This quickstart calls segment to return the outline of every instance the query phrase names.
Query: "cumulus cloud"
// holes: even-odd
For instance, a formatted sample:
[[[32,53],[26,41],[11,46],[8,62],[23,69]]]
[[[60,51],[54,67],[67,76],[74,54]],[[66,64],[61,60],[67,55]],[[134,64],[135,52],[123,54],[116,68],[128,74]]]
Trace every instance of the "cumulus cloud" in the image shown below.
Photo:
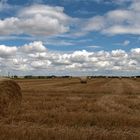
[[[31,66],[35,69],[47,69],[47,67],[52,63],[48,60],[43,60],[45,61],[37,60],[32,62],[31,61]]]
[[[11,47],[3,45],[0,45],[0,56],[1,58],[5,58],[10,57],[16,54],[17,50],[17,47]]]
[[[63,52],[51,51],[47,49],[46,48],[41,41],[36,41],[28,44],[22,45],[24,46],[16,47],[17,46],[10,47],[2,45],[0,47],[0,64],[1,62],[0,68],[1,72],[5,72],[6,70],[10,71],[17,72],[20,74],[22,74],[26,72],[32,74],[33,72],[40,75],[47,74],[59,72],[67,72],[71,74],[75,73],[79,73],[79,75],[83,72],[89,73],[93,71],[94,72],[106,71],[105,70],[116,72],[121,71],[133,72],[131,71],[139,72],[140,68],[140,48],[134,48],[127,52],[123,50],[101,51],[87,51],[85,50],[69,52]],[[43,69],[43,74],[42,72]]]
[[[140,4],[140,2],[136,1],[132,1],[131,5],[127,8],[123,9],[118,9],[110,11],[106,13],[102,16],[96,16],[92,18],[88,19],[89,20],[85,22],[85,26],[84,28],[82,27],[83,32],[98,31],[102,33],[103,34],[114,35],[123,34],[127,34],[140,35],[140,15],[139,17],[140,12],[139,8]]]
[[[49,6],[45,5],[38,4],[34,5],[27,7],[24,8],[19,11],[18,12],[18,16],[16,17],[4,18],[6,19],[0,20],[0,35],[22,34],[26,34],[36,36],[34,35],[43,36],[47,36],[59,34],[68,32],[69,30],[69,24],[68,24],[71,19],[69,16],[64,13],[64,9],[65,8],[56,6],[56,7]]]
[[[114,58],[120,58],[118,59],[123,58],[124,58],[128,56],[128,54],[123,50],[119,50],[121,49],[117,50],[112,50],[111,54],[113,57]]]
[[[34,41],[34,42],[27,44],[25,44],[25,45],[21,47],[21,50],[26,53],[40,52],[42,52],[46,51],[46,48],[41,41]]]
[[[134,48],[136,49],[131,49],[131,53],[132,57],[131,55],[132,58],[138,60],[136,61],[140,63],[140,48]]]
[[[136,49],[131,49],[132,54],[135,55],[139,55],[140,57],[140,48],[134,48]]]
[[[59,6],[52,6],[40,4],[35,4],[27,7],[21,8],[21,9],[17,11],[17,15],[13,17],[9,17],[4,19],[0,19],[0,35],[13,35],[26,34],[30,36],[38,36],[36,37],[42,36],[46,37],[50,36],[63,34],[66,33],[70,33],[70,35],[80,36],[84,35],[89,32],[93,32],[97,31],[103,34],[111,35],[126,34],[140,35],[140,18],[139,14],[140,12],[139,8],[140,6],[140,2],[136,0],[127,0],[127,2],[131,2],[131,4],[125,8],[118,9],[110,11],[101,16],[102,15],[98,15],[88,19],[73,18],[69,16],[65,13],[64,8]],[[118,0],[117,3],[121,3],[125,2],[125,0]],[[4,0],[3,0],[2,4],[7,2]],[[116,2],[116,1],[111,0],[110,2]]]

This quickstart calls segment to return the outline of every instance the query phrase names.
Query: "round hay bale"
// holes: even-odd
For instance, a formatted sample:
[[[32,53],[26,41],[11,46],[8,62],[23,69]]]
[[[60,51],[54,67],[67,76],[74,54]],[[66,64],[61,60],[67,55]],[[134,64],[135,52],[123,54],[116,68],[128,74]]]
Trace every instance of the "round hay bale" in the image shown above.
[[[22,98],[21,89],[19,85],[14,81],[9,79],[0,79],[0,114],[4,114],[8,112],[8,113],[10,112],[14,113],[12,112],[17,112],[19,110]]]
[[[87,79],[89,79],[85,76],[81,77],[80,76],[80,81],[82,84],[86,84],[87,83]]]
[[[88,76],[87,79],[91,80],[93,78],[90,76]]]
[[[134,76],[134,80],[138,79],[136,78],[138,77]]]

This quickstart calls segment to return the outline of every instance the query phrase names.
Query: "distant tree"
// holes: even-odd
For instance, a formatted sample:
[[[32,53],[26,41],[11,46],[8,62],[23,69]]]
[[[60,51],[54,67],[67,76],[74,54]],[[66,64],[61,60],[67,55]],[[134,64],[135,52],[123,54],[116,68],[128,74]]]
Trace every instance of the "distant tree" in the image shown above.
[[[16,75],[14,75],[13,78],[17,79],[19,77]]]
[[[26,79],[29,79],[34,77],[31,75],[27,75],[23,77]]]

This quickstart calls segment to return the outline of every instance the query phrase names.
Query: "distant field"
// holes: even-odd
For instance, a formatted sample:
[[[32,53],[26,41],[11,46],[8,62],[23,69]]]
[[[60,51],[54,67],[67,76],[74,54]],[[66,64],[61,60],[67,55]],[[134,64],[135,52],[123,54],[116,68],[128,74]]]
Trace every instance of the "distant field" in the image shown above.
[[[124,78],[120,79],[114,78],[97,78],[88,80],[88,84],[81,84],[79,80],[75,78],[69,79],[53,78],[55,79],[33,80],[17,80],[22,89],[23,98],[21,111],[17,115],[13,116],[4,117],[0,117],[0,140],[140,140],[140,79],[132,79]]]

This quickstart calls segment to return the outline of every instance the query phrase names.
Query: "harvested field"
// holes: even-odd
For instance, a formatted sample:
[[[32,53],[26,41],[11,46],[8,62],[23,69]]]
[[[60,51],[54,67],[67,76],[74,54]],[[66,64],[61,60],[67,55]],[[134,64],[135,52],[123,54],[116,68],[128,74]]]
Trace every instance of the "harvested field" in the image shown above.
[[[1,116],[0,121],[0,140],[139,140],[140,138],[140,79],[114,78],[97,78],[88,80],[87,84],[81,84],[79,80],[75,78],[69,79],[53,78],[55,79],[47,79],[41,80],[37,79],[33,80],[17,80],[17,82],[20,86],[22,90],[22,94],[23,98],[20,112],[17,114],[12,116],[4,117]]]

